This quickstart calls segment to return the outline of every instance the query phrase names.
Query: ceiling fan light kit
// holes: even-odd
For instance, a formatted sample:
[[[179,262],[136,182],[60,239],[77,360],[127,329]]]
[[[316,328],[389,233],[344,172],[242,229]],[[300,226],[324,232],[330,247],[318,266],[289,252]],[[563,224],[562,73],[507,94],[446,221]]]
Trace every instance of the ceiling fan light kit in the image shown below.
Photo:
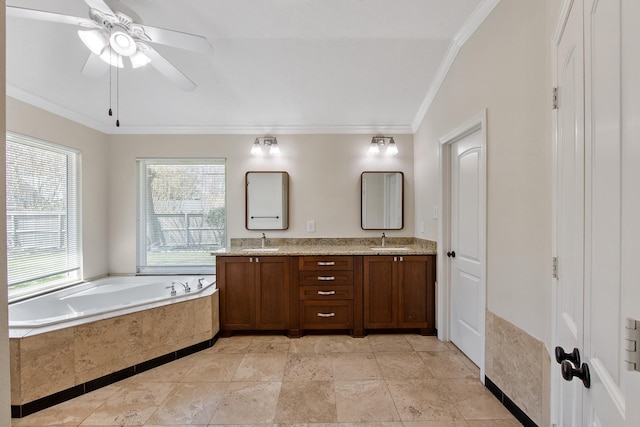
[[[86,62],[82,70],[84,75],[97,77],[113,67],[124,68],[123,56],[128,58],[132,69],[136,69],[149,64],[166,78],[185,91],[193,91],[197,85],[192,81],[167,59],[151,47],[150,43],[161,44],[187,50],[206,55],[212,53],[211,45],[205,37],[197,35],[139,24],[128,15],[111,9],[104,0],[84,0],[89,7],[89,19],[44,11],[6,5],[6,11],[8,17],[60,23],[79,26],[78,35],[83,44],[91,51],[90,57]],[[102,65],[96,58],[97,63],[90,59],[93,54],[109,66]]]

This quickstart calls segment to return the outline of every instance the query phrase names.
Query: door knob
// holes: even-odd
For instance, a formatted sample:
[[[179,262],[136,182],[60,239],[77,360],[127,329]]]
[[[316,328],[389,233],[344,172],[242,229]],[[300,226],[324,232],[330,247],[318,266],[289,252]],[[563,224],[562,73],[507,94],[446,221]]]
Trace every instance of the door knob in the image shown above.
[[[456,256],[456,255],[455,251],[449,251],[451,252],[447,252],[447,256],[450,257],[455,258]]]
[[[581,379],[583,384],[585,388],[590,388],[590,374],[588,365],[584,362],[578,369],[574,368],[572,364],[569,361],[565,360],[561,364],[561,369],[562,375],[565,380],[570,381],[575,377]]]
[[[560,365],[563,361],[567,360],[573,364],[577,368],[579,367],[581,362],[579,350],[575,347],[571,353],[566,353],[562,347],[558,346],[555,349],[555,359]]]

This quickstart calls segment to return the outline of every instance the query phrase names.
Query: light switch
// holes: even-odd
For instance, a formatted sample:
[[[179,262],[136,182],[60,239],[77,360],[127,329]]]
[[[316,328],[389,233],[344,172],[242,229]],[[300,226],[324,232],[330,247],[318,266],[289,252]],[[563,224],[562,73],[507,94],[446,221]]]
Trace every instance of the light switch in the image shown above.
[[[307,232],[315,232],[315,221],[311,220],[307,221]]]

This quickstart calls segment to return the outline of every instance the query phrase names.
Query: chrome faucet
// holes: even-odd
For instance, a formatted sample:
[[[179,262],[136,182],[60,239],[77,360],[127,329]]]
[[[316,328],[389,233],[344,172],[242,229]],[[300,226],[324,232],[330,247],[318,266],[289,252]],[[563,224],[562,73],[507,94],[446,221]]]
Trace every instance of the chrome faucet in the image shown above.
[[[266,247],[266,237],[265,233],[262,233],[261,242],[261,247],[264,248]]]
[[[189,283],[185,283],[178,281],[173,281],[172,286],[178,284],[182,286],[183,286],[185,293],[189,293],[191,290],[191,289],[188,284]]]
[[[385,247],[386,241],[386,236],[384,232],[382,234],[381,246],[384,247]]]

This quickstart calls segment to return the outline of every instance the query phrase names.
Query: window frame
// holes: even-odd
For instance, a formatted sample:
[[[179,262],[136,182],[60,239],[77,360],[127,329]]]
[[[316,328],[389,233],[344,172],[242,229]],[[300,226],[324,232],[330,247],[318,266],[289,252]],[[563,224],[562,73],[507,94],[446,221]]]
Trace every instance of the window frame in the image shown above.
[[[228,209],[227,178],[227,159],[207,157],[203,158],[183,157],[162,158],[150,157],[137,157],[136,162],[137,190],[136,261],[136,275],[174,274],[186,275],[191,274],[204,274],[211,275],[216,273],[216,258],[212,255],[210,265],[166,266],[147,266],[147,223],[146,200],[147,195],[146,176],[147,165],[224,165],[224,205],[225,209],[224,216],[224,247],[218,251],[226,251],[229,245],[227,213]]]
[[[7,130],[5,137],[7,143],[13,143],[25,145],[38,149],[64,155],[67,162],[67,182],[66,191],[68,195],[71,189],[75,190],[75,205],[70,207],[68,197],[66,209],[67,251],[72,244],[76,247],[77,267],[62,271],[58,274],[68,274],[65,278],[47,281],[15,289],[10,287],[29,282],[24,281],[9,285],[9,265],[7,265],[7,289],[9,302],[13,302],[74,285],[83,282],[83,239],[82,216],[82,155],[81,150],[53,142]],[[7,261],[9,257],[8,235],[4,242],[7,247]],[[7,218],[9,211],[7,205],[4,212]],[[5,171],[6,169],[6,146],[5,148]],[[39,280],[34,278],[29,281]]]

